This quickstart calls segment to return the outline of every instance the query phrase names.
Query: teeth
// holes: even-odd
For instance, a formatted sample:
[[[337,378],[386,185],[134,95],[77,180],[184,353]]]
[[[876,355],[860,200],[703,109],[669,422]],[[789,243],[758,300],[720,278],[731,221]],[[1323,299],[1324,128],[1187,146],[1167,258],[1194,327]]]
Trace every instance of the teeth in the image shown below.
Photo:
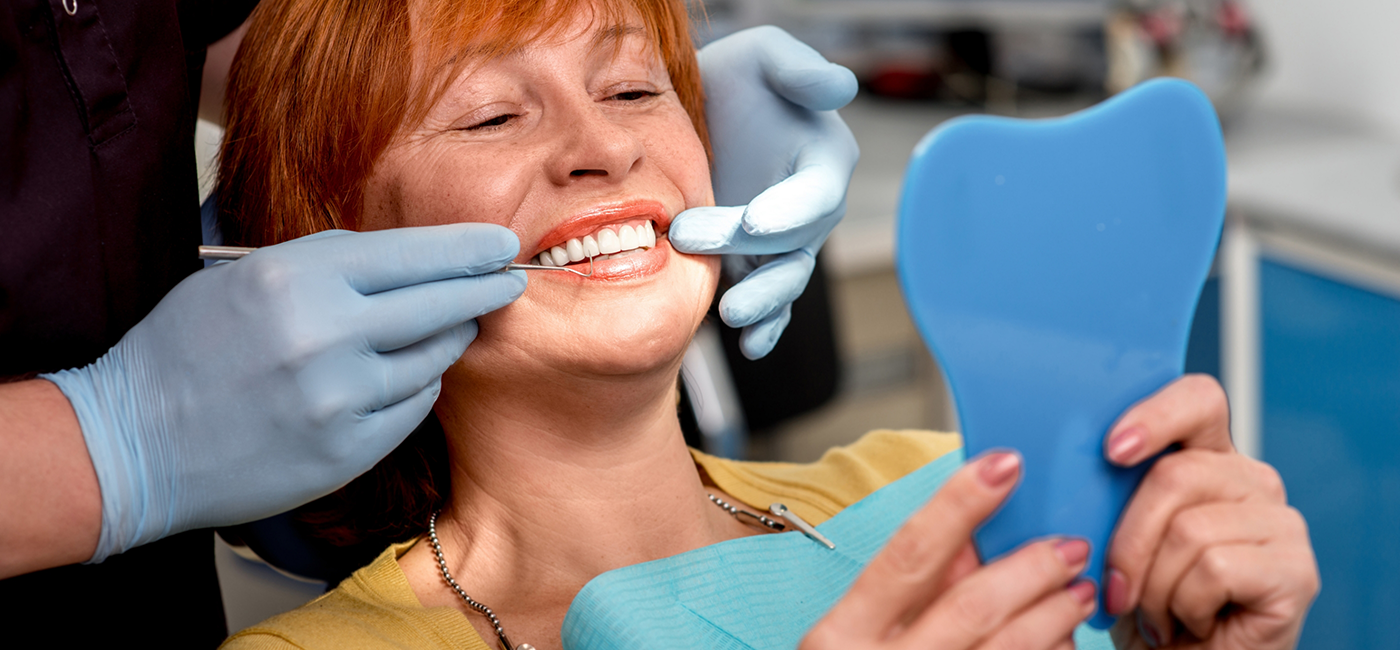
[[[649,221],[635,226],[627,225],[619,226],[615,230],[610,227],[601,228],[595,233],[579,238],[573,238],[563,244],[542,252],[538,256],[534,263],[544,266],[563,266],[592,257],[599,261],[635,252],[639,249],[650,249],[656,246],[657,240],[653,223]]]
[[[618,234],[620,250],[629,250],[639,247],[638,237],[634,228],[628,225],[623,225],[618,230]]]
[[[603,229],[598,232],[598,243],[601,254],[613,254],[621,251],[620,240],[616,233],[609,229]]]

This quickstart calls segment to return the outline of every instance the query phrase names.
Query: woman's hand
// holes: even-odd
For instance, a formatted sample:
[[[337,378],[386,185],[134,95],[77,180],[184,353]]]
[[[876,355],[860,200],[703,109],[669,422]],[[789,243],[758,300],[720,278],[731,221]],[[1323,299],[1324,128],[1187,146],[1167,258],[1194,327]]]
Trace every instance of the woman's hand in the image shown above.
[[[860,576],[845,597],[807,634],[800,647],[804,650],[883,648],[938,648],[944,650],[995,648],[1003,650],[1061,650],[1073,648],[1073,629],[1094,611],[1095,590],[1091,582],[1074,580],[1085,565],[1090,548],[1084,540],[1054,540],[1034,542],[989,565],[980,567],[970,540],[974,529],[1001,504],[1015,486],[1020,469],[1020,458],[1010,453],[993,453],[967,465],[947,481],[930,502],[912,517]]]
[[[1180,647],[1223,649],[1286,649],[1295,647],[1305,615],[1319,588],[1319,577],[1305,522],[1298,511],[1288,506],[1282,481],[1273,467],[1237,453],[1230,439],[1227,398],[1217,382],[1206,375],[1186,375],[1129,410],[1112,429],[1104,444],[1108,460],[1122,466],[1134,466],[1179,443],[1182,451],[1162,457],[1150,470],[1126,510],[1111,544],[1105,600],[1109,613],[1119,615],[1138,609],[1136,623],[1126,616],[1113,631],[1119,648]]]

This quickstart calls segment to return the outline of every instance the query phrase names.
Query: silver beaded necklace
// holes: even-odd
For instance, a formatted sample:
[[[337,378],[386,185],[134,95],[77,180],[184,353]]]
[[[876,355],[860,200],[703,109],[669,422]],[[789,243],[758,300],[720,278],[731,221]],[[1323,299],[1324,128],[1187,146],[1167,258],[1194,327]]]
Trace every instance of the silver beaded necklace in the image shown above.
[[[435,522],[441,511],[433,512],[429,522],[429,536],[441,575],[448,586],[469,606],[488,618],[504,650],[536,650],[532,645],[525,643],[516,646],[511,643],[502,626],[500,621],[491,608],[469,596],[455,580],[448,569],[436,531]],[[747,523],[756,523],[774,531],[782,531],[786,529],[786,525],[766,516],[738,508],[712,494],[708,494],[709,500],[739,521]],[[770,513],[785,520],[789,524],[797,528],[807,536],[831,549],[836,546],[794,513],[781,504],[776,503],[770,506]]]

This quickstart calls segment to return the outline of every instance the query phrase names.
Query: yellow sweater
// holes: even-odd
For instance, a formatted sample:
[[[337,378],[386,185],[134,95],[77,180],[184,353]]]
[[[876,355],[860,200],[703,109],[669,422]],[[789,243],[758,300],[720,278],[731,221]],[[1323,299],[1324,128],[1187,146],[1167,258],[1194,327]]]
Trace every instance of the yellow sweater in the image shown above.
[[[237,650],[304,648],[357,649],[451,649],[492,650],[495,646],[484,641],[461,611],[446,607],[424,608],[417,599],[397,561],[416,541],[391,545],[373,563],[355,572],[335,589],[297,609],[272,618],[231,636],[222,647]],[[717,487],[758,510],[765,510],[770,503],[781,502],[813,525],[819,524],[872,492],[962,445],[959,436],[926,431],[872,431],[850,446],[830,450],[814,464],[735,462],[692,451],[695,460]]]

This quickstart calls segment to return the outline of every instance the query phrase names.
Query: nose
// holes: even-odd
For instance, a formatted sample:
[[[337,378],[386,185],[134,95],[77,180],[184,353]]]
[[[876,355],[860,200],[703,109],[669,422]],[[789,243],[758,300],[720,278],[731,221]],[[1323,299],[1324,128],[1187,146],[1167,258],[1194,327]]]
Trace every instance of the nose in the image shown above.
[[[562,134],[556,154],[549,166],[551,179],[556,185],[568,185],[583,182],[618,183],[642,163],[645,156],[645,147],[639,135],[624,125],[603,106],[599,105],[590,98],[572,103],[567,108],[561,107],[556,133]]]

